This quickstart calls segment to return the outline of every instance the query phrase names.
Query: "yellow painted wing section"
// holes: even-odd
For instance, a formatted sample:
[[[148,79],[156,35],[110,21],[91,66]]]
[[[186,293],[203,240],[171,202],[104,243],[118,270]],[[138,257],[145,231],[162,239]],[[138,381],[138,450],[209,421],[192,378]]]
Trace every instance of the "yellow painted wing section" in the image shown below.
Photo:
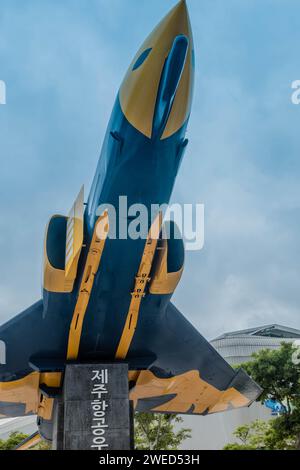
[[[44,384],[50,387],[58,388],[61,385],[62,373],[46,373],[32,372],[32,373],[19,380],[7,382],[0,382],[0,402],[10,404],[18,404],[25,405],[25,415],[36,414],[46,419],[50,420],[52,415],[53,403],[53,399],[45,397],[41,392],[39,388],[40,384]]]
[[[5,403],[18,404],[16,403],[25,404],[25,414],[36,414],[38,409],[39,401],[39,389],[40,375],[38,372],[34,372],[29,375],[19,380],[8,382],[0,383],[0,402]]]
[[[222,412],[232,408],[240,408],[249,405],[249,399],[232,387],[225,391],[221,391],[206,382],[200,378],[199,371],[190,371],[184,374],[168,379],[162,379],[157,377],[150,371],[142,371],[138,376],[135,386],[130,394],[130,398],[134,403],[136,408],[138,400],[162,397],[160,398],[176,395],[163,405],[153,408],[152,412],[201,414]],[[131,379],[136,378],[134,372],[131,372]],[[190,411],[193,405],[193,412]]]

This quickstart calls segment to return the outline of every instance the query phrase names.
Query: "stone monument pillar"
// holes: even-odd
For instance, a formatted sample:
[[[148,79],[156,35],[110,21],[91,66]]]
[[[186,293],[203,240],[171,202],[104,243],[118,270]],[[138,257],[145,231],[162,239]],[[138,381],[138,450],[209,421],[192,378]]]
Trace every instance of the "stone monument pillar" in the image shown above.
[[[100,451],[119,450],[129,450],[133,448],[133,414],[129,400],[128,369],[127,364],[119,364],[71,364],[66,366],[64,380],[62,397],[57,400],[54,415],[53,450],[96,450]]]

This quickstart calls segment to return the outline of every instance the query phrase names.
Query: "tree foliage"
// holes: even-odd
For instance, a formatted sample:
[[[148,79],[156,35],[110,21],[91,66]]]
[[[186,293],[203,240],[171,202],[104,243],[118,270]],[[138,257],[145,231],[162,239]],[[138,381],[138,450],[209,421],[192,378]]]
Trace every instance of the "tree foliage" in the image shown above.
[[[251,423],[241,426],[234,432],[234,435],[238,441],[238,443],[229,444],[225,446],[224,450],[267,450],[266,436],[270,433],[271,429],[271,423],[266,422],[258,420]]]
[[[182,418],[175,415],[156,414],[136,413],[135,418],[135,448],[138,450],[177,450],[180,444],[191,437],[191,429],[183,429],[175,430],[176,427],[183,422]]]
[[[12,450],[17,446],[24,440],[28,437],[28,435],[17,432],[12,432],[7,440],[0,440],[0,450]]]
[[[300,366],[298,358],[299,351],[290,343],[282,343],[280,350],[262,350],[253,355],[253,361],[242,365],[248,373],[263,389],[263,393],[259,399],[263,404],[268,398],[277,401],[285,408],[286,412],[267,423],[261,421],[257,421],[248,425],[238,428],[234,434],[239,441],[239,444],[230,444],[224,449],[228,450],[239,449],[248,449],[285,450],[300,449]]]
[[[269,430],[269,424],[259,420],[257,420],[249,425],[245,425],[238,428],[234,435],[243,443],[241,444],[248,446],[253,449],[265,449],[266,445],[265,444],[265,437]]]
[[[282,343],[280,350],[262,350],[252,356],[254,360],[242,366],[256,382],[260,384],[264,391],[259,400],[263,402],[268,398],[274,399],[287,408],[287,414],[291,415],[294,409],[299,406],[300,398],[300,366],[295,359],[296,348],[290,343]]]

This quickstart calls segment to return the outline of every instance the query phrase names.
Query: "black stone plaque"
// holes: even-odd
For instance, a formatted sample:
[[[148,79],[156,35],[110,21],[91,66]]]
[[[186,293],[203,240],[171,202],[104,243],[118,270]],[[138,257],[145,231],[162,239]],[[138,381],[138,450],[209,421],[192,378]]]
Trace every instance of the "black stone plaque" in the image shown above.
[[[53,449],[76,450],[96,450],[100,451],[117,450],[130,450],[132,443],[132,413],[130,409],[128,378],[128,366],[124,364],[74,364],[66,366],[62,398],[57,403],[55,413],[55,419],[53,437]]]

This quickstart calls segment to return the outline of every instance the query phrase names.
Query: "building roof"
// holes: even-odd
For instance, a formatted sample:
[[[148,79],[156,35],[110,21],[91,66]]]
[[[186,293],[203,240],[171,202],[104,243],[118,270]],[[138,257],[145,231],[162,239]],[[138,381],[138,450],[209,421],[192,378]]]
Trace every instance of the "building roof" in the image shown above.
[[[231,332],[226,333],[215,339],[218,340],[228,338],[233,338],[239,336],[253,336],[275,338],[300,338],[300,330],[280,325],[274,324],[270,324],[272,325],[267,325],[248,329]]]

